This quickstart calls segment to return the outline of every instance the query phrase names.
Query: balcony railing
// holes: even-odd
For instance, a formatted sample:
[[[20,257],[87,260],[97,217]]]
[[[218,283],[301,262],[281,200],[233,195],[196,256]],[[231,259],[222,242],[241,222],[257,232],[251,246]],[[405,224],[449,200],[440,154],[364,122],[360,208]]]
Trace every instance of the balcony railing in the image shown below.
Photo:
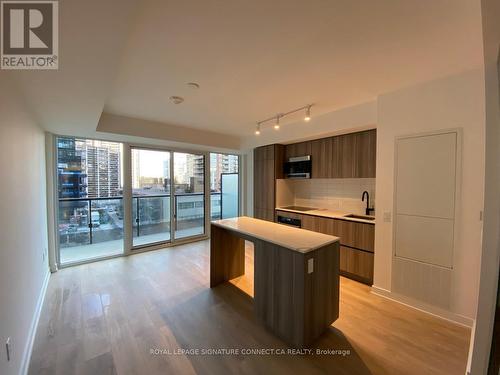
[[[111,197],[107,198],[59,198],[59,244],[63,248],[123,239],[123,197]],[[168,233],[168,241],[170,233],[170,194],[166,195],[152,195],[136,196],[132,197],[133,211],[133,236],[138,237],[161,233]],[[188,230],[197,226],[204,226],[204,194],[199,192],[194,194],[174,194],[174,202],[176,231]],[[211,193],[211,220],[221,218],[221,193]]]

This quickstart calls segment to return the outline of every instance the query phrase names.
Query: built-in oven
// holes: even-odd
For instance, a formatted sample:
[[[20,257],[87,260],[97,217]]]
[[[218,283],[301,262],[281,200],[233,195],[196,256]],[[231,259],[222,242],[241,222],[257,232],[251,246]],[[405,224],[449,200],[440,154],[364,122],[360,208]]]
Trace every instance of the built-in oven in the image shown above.
[[[284,171],[287,178],[311,178],[311,170],[312,166],[311,161],[311,155],[304,155],[306,156],[294,157],[289,158],[284,167]]]
[[[277,217],[277,221],[278,223],[296,227],[301,228],[301,220],[296,218],[292,218],[278,215]]]

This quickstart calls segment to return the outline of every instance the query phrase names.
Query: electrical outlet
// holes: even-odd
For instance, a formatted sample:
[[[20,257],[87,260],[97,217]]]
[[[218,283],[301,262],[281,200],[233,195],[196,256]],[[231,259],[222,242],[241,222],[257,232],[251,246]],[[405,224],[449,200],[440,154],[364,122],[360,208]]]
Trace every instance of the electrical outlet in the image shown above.
[[[391,222],[392,217],[391,212],[392,211],[384,211],[383,216],[383,221],[386,222]]]
[[[308,258],[308,264],[307,262],[308,268],[308,274],[309,274],[313,273],[314,269],[314,258],[310,258],[309,260]]]
[[[11,346],[10,337],[8,337],[6,341],[5,348],[6,346],[6,353],[7,361],[10,361],[11,355]]]

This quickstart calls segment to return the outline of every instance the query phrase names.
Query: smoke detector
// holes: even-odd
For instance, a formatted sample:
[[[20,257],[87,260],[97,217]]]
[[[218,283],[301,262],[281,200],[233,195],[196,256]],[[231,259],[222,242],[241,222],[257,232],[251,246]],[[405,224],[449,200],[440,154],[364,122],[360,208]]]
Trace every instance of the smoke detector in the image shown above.
[[[180,104],[184,102],[184,98],[183,98],[179,96],[171,96],[169,99],[175,104]]]

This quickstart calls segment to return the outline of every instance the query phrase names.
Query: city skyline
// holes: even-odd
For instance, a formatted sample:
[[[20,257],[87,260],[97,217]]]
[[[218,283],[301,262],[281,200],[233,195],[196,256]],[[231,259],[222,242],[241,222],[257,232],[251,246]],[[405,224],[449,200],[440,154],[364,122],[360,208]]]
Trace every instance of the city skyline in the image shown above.
[[[111,197],[122,195],[123,183],[122,163],[123,147],[122,143],[86,139],[63,137],[58,137],[57,146],[58,164],[59,198],[80,198]],[[175,152],[138,149],[132,149],[132,188],[136,190],[145,188],[160,191],[167,191],[169,185],[171,157],[174,156],[174,180],[176,191],[195,192],[202,192],[204,188],[204,155]],[[217,192],[221,191],[221,173],[238,173],[239,155],[209,153],[209,175],[210,191]]]

